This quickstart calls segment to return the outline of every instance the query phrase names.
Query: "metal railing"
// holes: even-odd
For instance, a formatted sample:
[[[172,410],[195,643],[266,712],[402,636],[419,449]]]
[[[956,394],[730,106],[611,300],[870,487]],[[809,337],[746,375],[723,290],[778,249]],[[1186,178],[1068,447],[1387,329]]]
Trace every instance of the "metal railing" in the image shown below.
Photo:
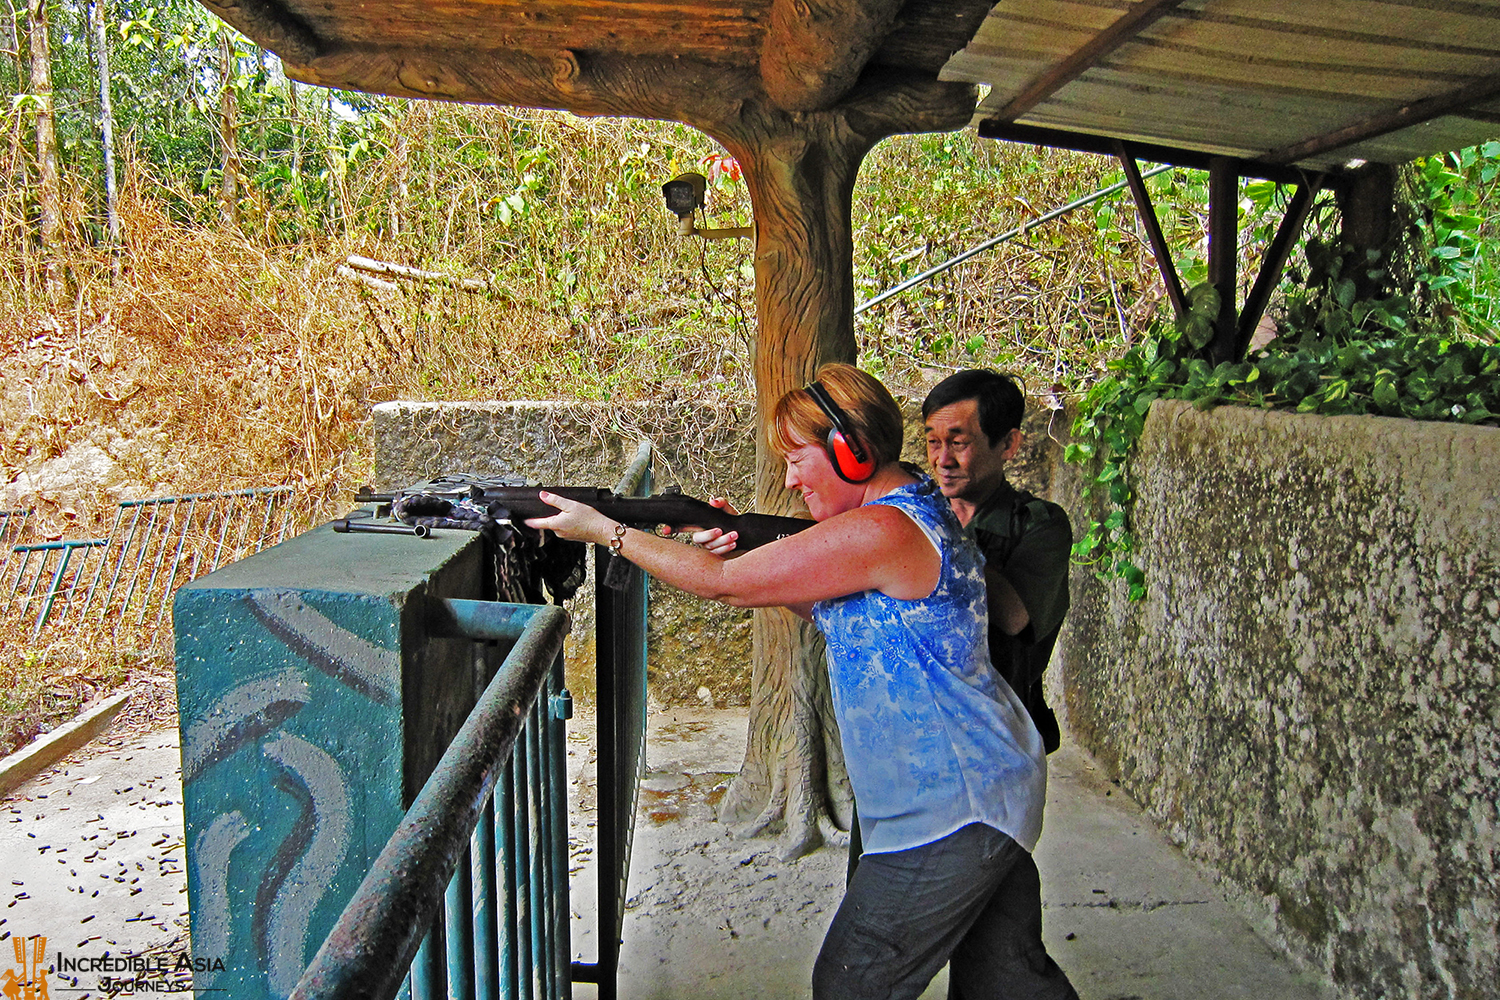
[[[597,752],[599,775],[597,838],[600,952],[596,963],[571,962],[565,721],[571,714],[571,698],[562,687],[561,644],[567,617],[557,608],[452,599],[434,603],[430,635],[516,643],[293,991],[298,1000],[388,1000],[405,989],[413,1000],[504,997],[508,1000],[567,1000],[573,981],[598,983],[600,1000],[614,999],[638,784],[644,764],[647,576],[632,565],[621,588],[604,585],[609,549],[596,546]],[[651,447],[644,441],[614,493],[637,496],[650,490]]]
[[[34,509],[28,509],[0,511],[0,545],[4,548],[3,556],[0,560],[0,583],[11,578],[11,566],[14,556],[12,546],[26,540],[31,519],[34,514]],[[9,599],[8,592],[5,598]]]
[[[491,613],[454,600],[452,620],[489,626],[466,630],[469,638],[500,640],[520,636],[291,994],[303,1000],[389,1000],[399,992],[408,973],[412,1000],[479,996],[550,1000],[567,996],[568,912],[566,885],[566,785],[562,742],[561,653],[568,617],[560,608],[490,603]]]
[[[595,547],[596,654],[596,745],[598,776],[596,851],[598,870],[598,955],[595,963],[574,962],[572,970],[573,981],[597,983],[599,1000],[615,1000],[617,976],[639,783],[645,765],[648,575],[631,565],[623,586],[613,589],[604,582],[611,553],[606,546]],[[648,495],[652,486],[651,445],[644,441],[614,491],[617,495]]]
[[[856,315],[933,278],[983,252],[1024,234],[1045,223],[1124,190],[1130,182],[1122,180],[1050,211],[983,242],[856,305],[852,313]],[[1169,164],[1159,166],[1142,174],[1142,178],[1149,178],[1175,168]]]
[[[29,624],[34,642],[50,623],[55,629],[75,629],[86,624],[107,628],[116,639],[127,628],[148,644],[154,641],[170,618],[171,598],[179,585],[284,539],[290,523],[290,485],[225,492],[121,501],[108,537],[95,539],[43,541],[28,537],[34,526],[33,510],[0,512],[0,539],[6,551],[0,567],[0,613]]]

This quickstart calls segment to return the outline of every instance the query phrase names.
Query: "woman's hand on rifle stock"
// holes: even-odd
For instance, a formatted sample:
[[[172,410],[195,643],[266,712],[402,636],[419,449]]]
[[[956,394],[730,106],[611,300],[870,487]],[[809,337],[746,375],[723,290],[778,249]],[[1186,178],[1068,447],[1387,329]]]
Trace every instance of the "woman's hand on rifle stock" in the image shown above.
[[[543,490],[539,495],[544,502],[558,508],[559,512],[552,516],[529,518],[524,522],[530,527],[550,530],[563,539],[608,545],[613,535],[616,522],[588,505]]]
[[[716,527],[694,532],[691,537],[693,543],[702,547],[709,552],[720,557],[727,557],[734,553],[739,536],[737,531],[724,532]],[[708,500],[710,505],[723,510],[733,516],[739,516],[740,512],[724,497],[715,497]]]

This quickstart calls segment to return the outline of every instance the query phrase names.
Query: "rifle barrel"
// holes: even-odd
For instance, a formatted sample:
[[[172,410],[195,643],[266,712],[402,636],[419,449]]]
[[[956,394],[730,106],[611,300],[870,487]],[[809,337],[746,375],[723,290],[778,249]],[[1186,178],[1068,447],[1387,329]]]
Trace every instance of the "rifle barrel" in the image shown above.
[[[809,519],[760,514],[731,515],[703,500],[672,492],[643,497],[620,496],[600,487],[547,486],[485,487],[455,482],[451,486],[435,484],[382,495],[362,489],[355,498],[362,504],[392,504],[405,495],[432,495],[457,500],[467,499],[505,509],[513,522],[553,515],[557,509],[540,499],[543,490],[585,504],[618,521],[645,530],[667,525],[677,530],[717,528],[726,533],[738,531],[737,549],[749,550],[803,530],[815,523]],[[372,530],[348,527],[334,530]]]

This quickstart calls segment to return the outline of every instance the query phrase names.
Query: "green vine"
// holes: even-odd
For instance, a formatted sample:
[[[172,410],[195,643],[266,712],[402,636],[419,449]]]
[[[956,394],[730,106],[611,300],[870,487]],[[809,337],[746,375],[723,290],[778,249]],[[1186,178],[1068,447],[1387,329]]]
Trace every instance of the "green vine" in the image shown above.
[[[1376,254],[1366,257],[1346,248],[1314,239],[1305,250],[1310,281],[1288,298],[1279,336],[1247,361],[1211,366],[1195,354],[1209,341],[1220,298],[1213,287],[1200,284],[1188,293],[1189,312],[1173,326],[1159,329],[1108,366],[1111,374],[1087,391],[1073,425],[1074,442],[1065,449],[1065,459],[1090,469],[1083,496],[1104,495],[1105,517],[1090,521],[1084,537],[1073,546],[1074,561],[1093,566],[1099,578],[1125,580],[1132,602],[1146,596],[1145,575],[1135,562],[1128,461],[1156,399],[1186,399],[1199,409],[1228,404],[1323,414],[1361,414],[1500,425],[1500,345],[1455,340],[1413,319],[1410,298],[1397,294],[1358,295],[1359,277],[1379,285],[1385,273]]]

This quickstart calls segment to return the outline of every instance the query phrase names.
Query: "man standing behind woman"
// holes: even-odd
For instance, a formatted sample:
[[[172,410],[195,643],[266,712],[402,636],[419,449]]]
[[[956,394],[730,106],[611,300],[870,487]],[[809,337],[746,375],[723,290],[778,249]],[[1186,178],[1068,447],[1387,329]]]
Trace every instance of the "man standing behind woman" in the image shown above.
[[[866,852],[825,939],[814,970],[814,998],[917,998],[946,961],[953,990],[964,998],[1074,998],[1077,994],[1041,944],[1040,888],[1030,856],[1040,832],[1046,772],[1043,742],[1020,701],[989,664],[982,559],[936,486],[901,466],[902,414],[884,385],[850,365],[828,365],[811,386],[787,393],[774,408],[769,443],[786,460],[786,488],[799,491],[818,525],[732,558],[621,525],[585,505],[543,493],[560,514],[527,522],[567,538],[606,545],[663,582],[699,596],[742,607],[782,605],[815,622],[827,641],[831,688]]]
[[[1062,507],[1013,487],[1004,470],[1021,448],[1024,395],[1014,379],[985,369],[962,370],[935,385],[922,404],[927,454],[934,477],[960,522],[971,529],[985,558],[989,606],[989,648],[993,666],[1019,696],[1042,735],[1049,754],[1060,745],[1060,727],[1044,696],[1043,673],[1050,659],[1069,603],[1068,579],[1073,530]]]

